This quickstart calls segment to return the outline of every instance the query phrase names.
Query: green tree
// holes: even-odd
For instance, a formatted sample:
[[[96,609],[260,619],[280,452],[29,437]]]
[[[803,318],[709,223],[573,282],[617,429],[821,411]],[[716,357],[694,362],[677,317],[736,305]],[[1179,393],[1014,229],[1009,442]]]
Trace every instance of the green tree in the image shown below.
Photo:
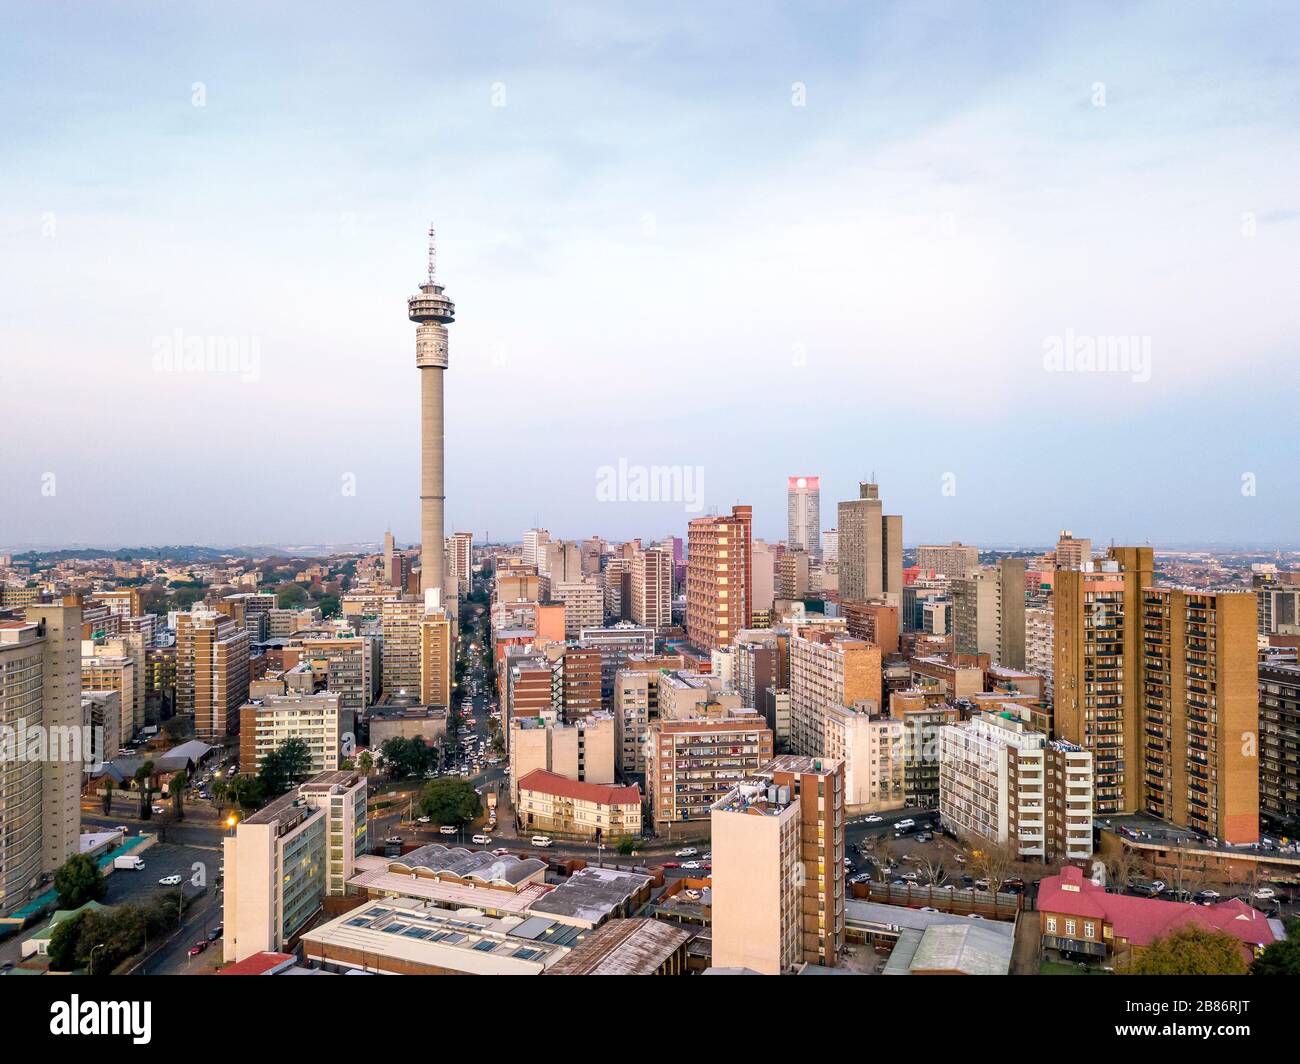
[[[439,825],[461,826],[478,818],[481,813],[481,804],[479,796],[469,781],[458,777],[443,777],[429,782],[424,786],[419,802],[421,812]]]
[[[162,730],[167,739],[174,743],[179,743],[188,737],[191,731],[191,725],[189,719],[184,717],[173,717],[162,724]]]
[[[368,776],[372,772],[374,765],[374,758],[370,751],[366,750],[361,752],[357,760],[357,764],[359,769],[363,774]]]
[[[111,777],[106,777],[101,786],[101,797],[103,814],[107,817],[111,815],[112,807],[113,781]]]
[[[188,784],[188,773],[182,769],[175,774],[169,784],[169,793],[172,799],[174,817],[178,821],[184,821],[183,797],[185,788]]]
[[[1195,925],[1187,925],[1153,941],[1146,949],[1138,953],[1124,970],[1132,975],[1246,975],[1248,970],[1240,941],[1223,932],[1208,930]]]
[[[422,777],[433,762],[433,751],[421,738],[397,738],[388,739],[382,744],[381,751],[389,777],[395,779]]]
[[[635,852],[639,845],[639,840],[634,836],[622,836],[618,841],[616,848],[619,854],[625,856],[629,856]]]
[[[72,971],[77,967],[81,938],[81,930],[85,912],[65,920],[56,925],[51,935],[47,949],[50,970],[63,972]]]
[[[1252,975],[1300,975],[1300,917],[1290,916],[1284,922],[1287,938],[1270,944],[1255,961],[1251,969]]]
[[[257,777],[264,797],[269,800],[283,794],[309,777],[311,769],[311,750],[302,739],[288,739],[265,757]]]
[[[240,775],[227,780],[224,789],[224,798],[237,806],[243,811],[254,810],[261,807],[269,796],[265,792],[263,784],[259,777]]]
[[[318,596],[316,600],[316,604],[321,611],[323,619],[335,616],[339,614],[341,606],[341,602],[340,598],[337,594],[329,593],[323,593]]]
[[[137,769],[134,775],[134,781],[138,789],[139,797],[139,817],[143,820],[149,820],[152,812],[152,805],[154,764],[153,760],[146,760]]]
[[[58,896],[60,909],[75,909],[89,901],[101,901],[107,893],[107,884],[95,861],[86,854],[75,854],[55,871],[54,886]]]
[[[277,607],[283,609],[294,608],[307,602],[309,596],[303,586],[295,582],[281,585],[277,592]]]

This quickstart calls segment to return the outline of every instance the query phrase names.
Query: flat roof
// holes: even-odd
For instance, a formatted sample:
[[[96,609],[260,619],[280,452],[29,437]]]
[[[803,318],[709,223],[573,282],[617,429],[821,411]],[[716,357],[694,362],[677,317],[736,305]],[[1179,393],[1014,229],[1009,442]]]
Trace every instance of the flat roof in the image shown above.
[[[553,891],[533,905],[530,910],[533,914],[546,914],[575,919],[594,924],[601,922],[618,908],[651,883],[649,876],[619,870],[588,866],[575,872]]]
[[[665,921],[639,918],[613,920],[586,936],[573,950],[550,969],[548,975],[651,975],[692,938],[692,933]]]

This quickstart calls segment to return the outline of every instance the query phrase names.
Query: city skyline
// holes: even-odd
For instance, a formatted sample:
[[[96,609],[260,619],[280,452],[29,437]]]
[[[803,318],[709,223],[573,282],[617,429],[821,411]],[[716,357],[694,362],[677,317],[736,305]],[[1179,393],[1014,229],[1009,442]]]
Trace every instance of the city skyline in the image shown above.
[[[27,52],[4,45],[4,86],[40,95],[40,118],[0,103],[11,137],[3,276],[12,299],[5,384],[37,398],[6,417],[0,540],[9,543],[172,543],[361,542],[388,525],[406,542],[417,534],[409,489],[417,470],[406,332],[392,309],[421,265],[423,220],[438,216],[444,272],[460,303],[457,368],[447,386],[448,526],[517,533],[537,521],[565,535],[680,533],[692,515],[752,503],[758,536],[781,537],[783,477],[792,469],[819,473],[827,505],[853,497],[871,468],[909,527],[908,541],[1045,542],[1060,527],[1086,527],[1117,541],[1280,544],[1294,540],[1300,475],[1285,449],[1251,433],[1266,379],[1273,394],[1298,384],[1290,257],[1297,223],[1293,32],[1247,10],[1205,32],[1207,16],[1164,7],[1019,13],[1015,19],[924,16],[888,5],[796,15],[764,5],[740,28],[745,57],[719,45],[722,15],[671,7],[593,30],[568,13],[447,14],[444,63],[421,66],[422,45],[385,25],[359,28],[351,63],[330,67],[329,25],[265,11],[257,40],[216,19],[201,43],[165,13],[140,27],[103,8],[53,32],[53,13],[27,9],[16,18],[37,40]],[[601,501],[598,470],[621,462],[702,470],[702,506]],[[143,411],[148,429],[91,452],[48,427],[55,414],[88,425],[120,408]],[[187,342],[233,341],[245,358],[231,372],[174,369]],[[288,431],[313,440],[306,470],[261,460]],[[1077,356],[1112,339],[1132,340],[1115,372],[1080,371]],[[131,37],[113,57],[88,58],[71,43]],[[937,398],[951,432],[936,432],[923,396]],[[162,498],[169,511],[115,505],[122,497]],[[76,355],[54,398],[46,373]],[[512,433],[486,432],[485,398]],[[513,441],[521,432],[546,441],[523,455]],[[281,504],[288,475],[305,512]],[[150,65],[123,64],[131,48],[150,49]],[[271,63],[292,34],[296,60]],[[76,277],[103,279],[65,295]],[[745,429],[743,455],[726,442]]]

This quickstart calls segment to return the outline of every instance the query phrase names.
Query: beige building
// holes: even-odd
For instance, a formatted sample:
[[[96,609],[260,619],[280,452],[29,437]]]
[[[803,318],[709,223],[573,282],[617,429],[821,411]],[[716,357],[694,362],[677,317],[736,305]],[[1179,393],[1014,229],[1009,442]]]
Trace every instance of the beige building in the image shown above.
[[[838,503],[838,541],[839,591],[842,598],[861,601],[880,600],[901,608],[902,585],[902,516],[884,514],[877,483],[861,483],[859,499]]]
[[[1079,570],[1092,561],[1092,547],[1091,540],[1086,538],[1076,539],[1068,529],[1060,532],[1054,555],[1057,568]]]
[[[454,532],[448,541],[449,559],[449,575],[454,576],[462,589],[468,589],[471,580],[472,570],[473,532]]]
[[[1017,669],[1024,668],[1026,655],[1025,564],[1023,559],[1002,559],[996,566],[978,567],[951,582],[953,649],[958,654],[987,654],[993,662]]]
[[[257,774],[267,756],[291,739],[301,740],[310,750],[312,775],[337,770],[344,755],[345,737],[353,733],[353,714],[341,708],[341,696],[335,693],[271,695],[242,707],[240,713],[240,772],[247,774]]]
[[[604,617],[604,598],[602,590],[597,581],[580,577],[552,584],[551,598],[564,605],[564,627],[566,639],[576,640],[584,627],[601,627]]]
[[[712,966],[720,968],[741,968],[768,975],[787,974],[795,964],[808,963],[834,968],[838,964],[844,945],[844,812],[842,766],[835,760],[785,756],[772,761],[722,796],[711,809],[712,881]]]
[[[135,731],[134,700],[137,689],[136,669],[135,662],[129,657],[103,655],[85,656],[86,647],[95,645],[89,641],[82,641],[81,671],[83,691],[112,691],[118,693],[117,710],[120,718],[113,723],[113,734],[117,737],[107,756],[113,758],[122,742],[134,737]],[[141,724],[143,726],[143,704],[140,708]],[[143,680],[143,669],[139,678]]]
[[[952,579],[963,578],[979,566],[979,548],[954,541],[947,545],[922,545],[917,548],[917,567],[924,571],[929,570]]]
[[[738,631],[749,626],[752,600],[752,506],[733,506],[731,515],[696,518],[688,524],[686,628],[689,642],[699,650],[706,651],[730,644]]]
[[[5,917],[27,904],[47,886],[41,881],[79,851],[80,819],[80,788],[86,753],[83,747],[80,659],[81,611],[79,605],[37,605],[26,607],[24,620],[0,620],[0,723],[14,735],[36,733],[45,737],[48,751],[55,742],[67,756],[39,758],[0,757],[0,917]]]
[[[1045,700],[1050,702],[1053,698],[1054,648],[1054,611],[1051,606],[1027,607],[1025,614],[1026,633],[1025,644],[1025,669],[1042,677]]]
[[[905,769],[905,726],[903,720],[879,713],[870,702],[855,707],[828,705],[824,712],[824,737],[825,755],[843,763],[845,803],[849,814],[901,808],[906,804]]]
[[[809,626],[796,627],[790,642],[789,686],[791,703],[791,750],[814,757],[825,753],[824,716],[828,706],[851,706],[868,701],[878,707],[882,704],[881,650],[879,646],[855,639],[837,631]]]
[[[657,720],[651,724],[646,763],[647,797],[656,825],[707,819],[715,802],[773,757],[773,736],[762,715],[752,711],[731,710],[707,716]]]
[[[365,776],[354,772],[326,772],[280,797],[242,822],[224,841],[224,959],[228,964],[260,952],[278,952],[322,908],[323,898],[344,896],[357,857],[365,853],[367,784]]]
[[[660,631],[672,625],[671,603],[672,597],[673,563],[671,554],[667,551],[655,548],[636,552],[631,562],[631,618],[634,623]]]
[[[232,618],[213,611],[196,609],[176,615],[176,708],[178,714],[193,717],[196,738],[207,740],[224,738],[231,730],[239,709],[247,699],[249,683],[249,639],[247,631]]]
[[[512,803],[517,804],[520,780],[534,770],[540,769],[575,781],[599,784],[613,784],[616,777],[615,739],[616,727],[612,714],[600,712],[588,715],[568,724],[558,721],[553,711],[547,711],[540,716],[511,719],[509,748]]]
[[[381,674],[383,691],[400,692],[416,695],[422,690],[422,633],[421,626],[425,612],[424,600],[414,596],[405,596],[400,598],[383,600],[380,606],[380,614],[383,643],[381,657],[382,665]]]
[[[641,795],[638,787],[582,782],[540,769],[534,769],[519,780],[516,807],[517,826],[521,834],[536,833],[552,836],[597,840],[610,845],[623,838],[639,838],[641,834]]]
[[[421,672],[420,699],[424,704],[451,706],[453,667],[455,655],[453,627],[448,612],[444,609],[438,608],[425,613],[420,622],[420,664]]]

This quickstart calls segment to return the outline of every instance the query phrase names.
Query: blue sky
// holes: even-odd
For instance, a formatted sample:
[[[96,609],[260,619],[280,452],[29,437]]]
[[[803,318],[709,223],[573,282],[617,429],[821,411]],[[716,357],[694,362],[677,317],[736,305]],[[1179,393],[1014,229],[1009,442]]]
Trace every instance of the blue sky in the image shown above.
[[[560,535],[682,535],[689,515],[681,503],[599,502],[595,488],[601,465],[702,467],[707,509],[752,502],[760,535],[784,535],[786,474],[821,474],[824,524],[873,469],[910,542],[1047,543],[1064,526],[1099,540],[1300,542],[1300,467],[1293,409],[1300,370],[1300,25],[1285,5],[573,4],[171,4],[6,4],[0,43],[0,393],[0,544],[341,542],[416,535],[417,453],[415,342],[403,301],[424,274],[424,228],[438,224],[440,277],[458,306],[447,385],[448,526],[512,539],[537,520]],[[178,329],[185,337],[240,337],[258,352],[256,380],[233,373],[158,373],[154,354]],[[1150,372],[1050,372],[1044,346],[1061,337],[1132,337]]]

